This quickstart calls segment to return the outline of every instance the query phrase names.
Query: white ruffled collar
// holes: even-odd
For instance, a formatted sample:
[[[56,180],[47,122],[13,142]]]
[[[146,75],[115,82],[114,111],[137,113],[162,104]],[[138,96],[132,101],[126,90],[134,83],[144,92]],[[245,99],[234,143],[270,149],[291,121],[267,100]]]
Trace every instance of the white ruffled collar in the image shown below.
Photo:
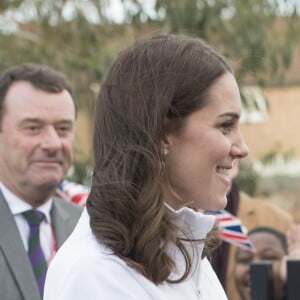
[[[200,273],[200,264],[206,236],[212,229],[216,218],[212,215],[207,215],[200,211],[196,211],[190,208],[186,207],[176,210],[167,204],[165,204],[167,214],[170,219],[177,227],[179,231],[178,234],[179,238],[188,238],[184,243],[192,259],[192,269],[189,278],[191,278],[191,288],[195,288],[198,284]],[[186,262],[184,256],[177,246],[170,244],[168,248],[168,252],[176,264],[176,268],[170,276],[171,281],[180,278],[184,274],[186,267]],[[187,241],[190,239],[199,240],[203,240],[203,242],[197,242],[195,243]]]
[[[194,239],[202,239],[206,238],[207,234],[211,231],[215,222],[215,216],[211,215],[207,215],[200,211],[196,211],[188,207],[184,207],[178,210],[173,209],[173,208],[165,202],[166,212],[170,219],[177,225],[181,232],[191,234]]]

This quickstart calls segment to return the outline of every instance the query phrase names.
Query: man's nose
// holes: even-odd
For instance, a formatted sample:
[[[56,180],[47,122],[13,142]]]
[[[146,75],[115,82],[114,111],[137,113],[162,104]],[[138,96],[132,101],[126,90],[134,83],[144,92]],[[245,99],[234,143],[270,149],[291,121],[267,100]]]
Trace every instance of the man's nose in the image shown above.
[[[56,130],[52,127],[48,127],[43,134],[41,142],[41,148],[44,150],[52,152],[58,151],[62,147],[62,143],[60,138]]]

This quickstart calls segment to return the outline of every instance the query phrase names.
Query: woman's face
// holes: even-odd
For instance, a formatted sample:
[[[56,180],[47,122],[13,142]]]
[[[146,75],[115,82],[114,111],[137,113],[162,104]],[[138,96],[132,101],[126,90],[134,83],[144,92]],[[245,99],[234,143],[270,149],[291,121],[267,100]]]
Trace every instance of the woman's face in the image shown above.
[[[242,300],[251,300],[250,269],[250,265],[252,262],[263,261],[272,261],[272,266],[274,282],[274,291],[275,299],[279,299],[281,294],[282,286],[282,281],[280,275],[281,258],[286,254],[280,241],[276,236],[270,233],[266,232],[257,232],[249,235],[249,238],[256,250],[256,253],[252,253],[248,251],[244,250],[238,249],[236,257],[235,267],[234,272],[234,277],[236,286]]]
[[[245,157],[248,153],[248,149],[243,140],[239,128],[239,120],[241,112],[241,103],[240,96],[237,84],[232,74],[228,72],[218,78],[208,90],[207,96],[208,100],[206,106],[198,110],[187,116],[184,122],[184,126],[176,134],[168,134],[164,146],[167,153],[166,162],[166,170],[172,190],[184,201],[195,209],[222,209],[226,206],[227,200],[226,195],[230,187],[230,180],[228,176],[228,171],[232,168],[233,160],[239,158]],[[172,194],[167,192],[166,201],[176,209],[177,203]]]

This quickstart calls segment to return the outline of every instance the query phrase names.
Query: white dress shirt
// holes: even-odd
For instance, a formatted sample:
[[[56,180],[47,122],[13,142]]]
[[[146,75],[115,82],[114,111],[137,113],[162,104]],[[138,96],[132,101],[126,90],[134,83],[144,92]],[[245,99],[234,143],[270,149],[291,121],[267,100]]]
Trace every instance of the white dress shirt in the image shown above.
[[[12,214],[13,215],[21,237],[23,243],[26,251],[28,251],[28,241],[30,228],[27,220],[23,217],[22,213],[33,208],[31,205],[21,199],[8,189],[4,184],[0,182],[0,188],[9,207]],[[45,219],[41,222],[40,227],[40,241],[43,252],[46,260],[49,261],[53,255],[55,248],[55,244],[50,215],[50,212],[52,204],[53,199],[51,199],[39,207],[35,208],[45,214]]]

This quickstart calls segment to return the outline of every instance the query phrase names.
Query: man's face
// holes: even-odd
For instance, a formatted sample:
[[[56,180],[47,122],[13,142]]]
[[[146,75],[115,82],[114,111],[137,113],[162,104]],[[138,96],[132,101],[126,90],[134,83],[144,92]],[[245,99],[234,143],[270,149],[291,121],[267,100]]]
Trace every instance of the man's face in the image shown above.
[[[51,93],[37,89],[29,83],[25,81],[18,81],[13,84],[8,91],[4,101],[4,112],[1,124],[0,137],[0,180],[14,193],[29,203],[35,202],[39,202],[43,203],[47,199],[35,199],[41,192],[46,191],[51,193],[66,174],[72,162],[72,150],[74,138],[75,110],[73,101],[69,92],[65,90],[59,93]]]

